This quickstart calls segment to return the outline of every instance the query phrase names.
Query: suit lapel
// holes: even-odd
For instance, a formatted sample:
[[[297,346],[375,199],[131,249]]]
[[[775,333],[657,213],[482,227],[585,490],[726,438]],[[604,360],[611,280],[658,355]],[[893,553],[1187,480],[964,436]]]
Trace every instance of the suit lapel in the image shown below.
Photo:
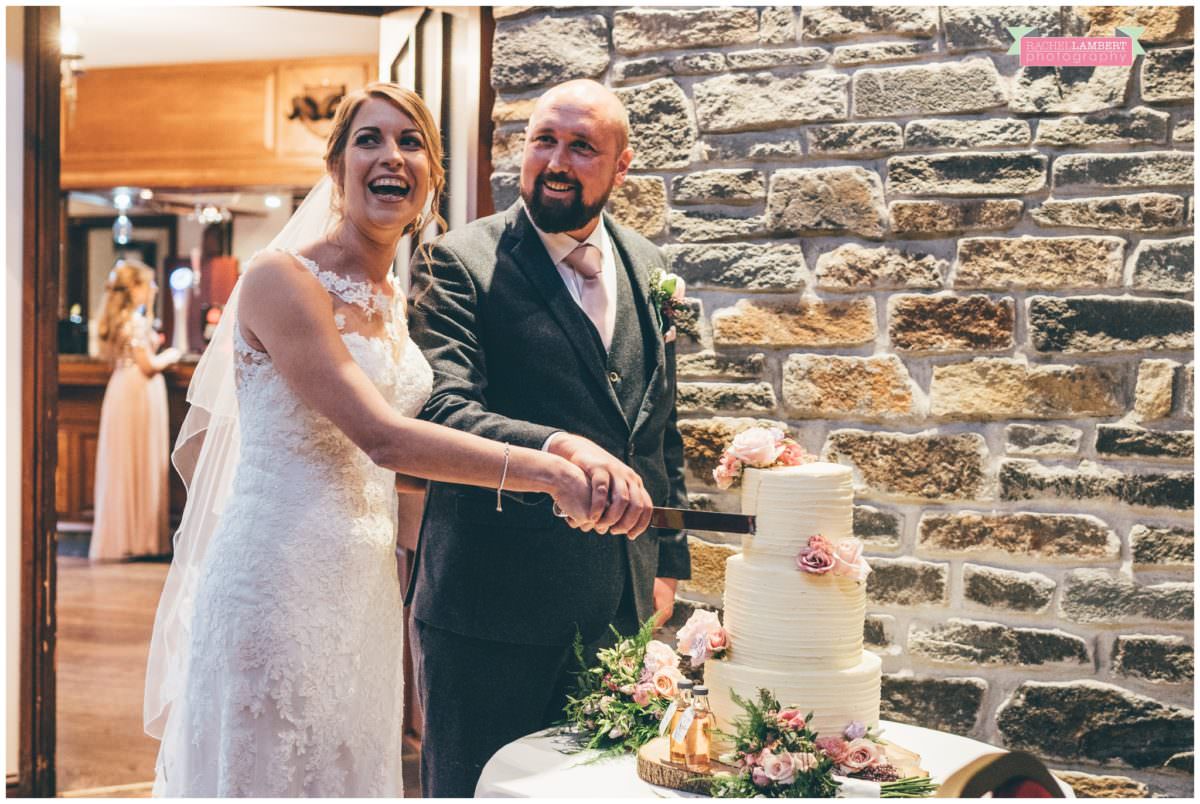
[[[657,327],[657,320],[647,293],[649,282],[648,273],[638,260],[633,259],[623,238],[609,215],[605,212],[604,221],[615,249],[619,252],[618,262],[626,266],[630,282],[634,307],[632,319],[641,321],[641,312],[645,310],[651,331],[648,337],[643,337],[643,343],[653,348],[652,369],[646,385],[646,389],[631,430],[635,433],[651,413],[658,395],[662,392],[665,367],[665,347],[662,334]]]
[[[584,313],[572,298],[519,201],[509,210],[508,227],[514,241],[509,251],[515,263],[534,287],[542,294],[546,305],[581,362],[604,391],[604,395],[622,422],[626,422],[618,399],[608,377],[602,353],[593,342]]]

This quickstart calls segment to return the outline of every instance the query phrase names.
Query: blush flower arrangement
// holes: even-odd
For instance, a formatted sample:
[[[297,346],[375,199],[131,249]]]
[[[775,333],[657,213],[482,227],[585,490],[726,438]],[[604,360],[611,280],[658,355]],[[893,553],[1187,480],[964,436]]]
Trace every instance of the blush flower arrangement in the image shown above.
[[[753,427],[739,433],[724,450],[712,475],[719,489],[728,489],[740,480],[745,467],[768,468],[797,465],[814,462],[816,457],[805,451],[802,446],[778,428],[766,427]]]
[[[713,777],[711,796],[718,798],[830,798],[836,796],[839,785],[833,777],[834,761],[817,747],[817,734],[807,726],[811,718],[792,708],[785,709],[769,690],[759,689],[757,700],[746,700],[731,691],[732,700],[745,711],[735,724],[733,756],[721,758],[736,768],[734,774],[719,774]]]
[[[686,623],[677,632],[677,648],[680,653],[689,657],[691,665],[694,669],[701,666],[710,658],[719,658],[725,655],[729,646],[728,634],[722,626],[718,614],[712,611],[696,609]]]
[[[936,785],[926,776],[902,777],[889,758],[889,746],[860,722],[851,723],[838,737],[820,737],[809,725],[813,714],[804,715],[796,708],[784,708],[770,691],[759,688],[757,700],[745,700],[733,692],[732,699],[745,713],[735,724],[734,749],[732,756],[722,758],[737,769],[733,774],[718,774],[712,780],[711,795],[720,798],[766,797],[771,798],[827,798],[837,796],[841,783],[834,775],[879,783],[881,798],[924,797],[936,792]]]
[[[661,330],[664,334],[664,343],[670,343],[676,340],[677,332],[675,321],[684,309],[685,290],[686,286],[684,280],[676,274],[663,272],[659,269],[654,269],[649,276],[650,284],[649,289],[650,301]]]
[[[565,711],[567,723],[581,735],[580,749],[599,749],[605,755],[633,752],[658,735],[660,721],[676,694],[677,684],[685,678],[679,669],[680,657],[670,646],[652,638],[656,620],[652,615],[634,637],[623,637],[614,629],[615,645],[597,652],[597,665],[590,666],[586,659],[582,636],[577,633],[574,644],[574,652],[579,668],[576,674],[575,691],[569,696]]]
[[[824,574],[850,578],[858,582],[864,582],[871,571],[869,564],[863,555],[863,544],[858,538],[852,537],[840,541],[834,546],[826,538],[818,533],[809,538],[807,544],[796,555],[795,562],[798,569],[806,573],[819,575]]]

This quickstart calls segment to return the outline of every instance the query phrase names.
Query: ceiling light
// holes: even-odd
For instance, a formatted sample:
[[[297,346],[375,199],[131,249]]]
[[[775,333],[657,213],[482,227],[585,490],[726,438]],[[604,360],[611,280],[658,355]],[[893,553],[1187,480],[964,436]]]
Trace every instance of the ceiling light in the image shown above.
[[[197,204],[194,211],[193,216],[200,224],[209,225],[219,224],[229,220],[231,217],[230,213],[225,209],[212,204]]]
[[[139,198],[144,201],[148,201],[153,199],[154,195],[153,190],[146,188],[148,189],[142,189],[139,193]]]
[[[276,195],[267,195],[264,199],[265,206],[270,209],[279,209],[282,205],[282,199]]]
[[[114,224],[112,229],[114,240],[118,245],[124,245],[128,244],[131,238],[133,229],[132,223],[129,217],[123,211],[118,217]]]

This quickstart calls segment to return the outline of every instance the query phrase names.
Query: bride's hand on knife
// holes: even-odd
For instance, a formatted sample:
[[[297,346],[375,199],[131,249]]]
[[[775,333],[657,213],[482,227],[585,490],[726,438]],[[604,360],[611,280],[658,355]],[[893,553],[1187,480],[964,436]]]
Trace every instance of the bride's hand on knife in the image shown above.
[[[585,526],[589,531],[594,523],[589,519],[592,497],[591,483],[583,470],[568,461],[560,459],[563,463],[555,489],[551,494],[554,504],[556,513],[561,512],[571,527],[578,528]]]

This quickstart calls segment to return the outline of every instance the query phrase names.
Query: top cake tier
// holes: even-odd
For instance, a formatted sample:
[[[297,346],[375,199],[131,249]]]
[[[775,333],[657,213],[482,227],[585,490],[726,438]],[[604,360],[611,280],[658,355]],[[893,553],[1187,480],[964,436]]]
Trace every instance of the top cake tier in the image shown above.
[[[792,559],[812,535],[819,534],[834,544],[853,535],[853,495],[852,472],[849,467],[831,463],[818,462],[797,466],[768,469],[746,468],[742,478],[742,513],[756,515],[756,533],[743,541],[743,553],[749,561],[767,557]]]

